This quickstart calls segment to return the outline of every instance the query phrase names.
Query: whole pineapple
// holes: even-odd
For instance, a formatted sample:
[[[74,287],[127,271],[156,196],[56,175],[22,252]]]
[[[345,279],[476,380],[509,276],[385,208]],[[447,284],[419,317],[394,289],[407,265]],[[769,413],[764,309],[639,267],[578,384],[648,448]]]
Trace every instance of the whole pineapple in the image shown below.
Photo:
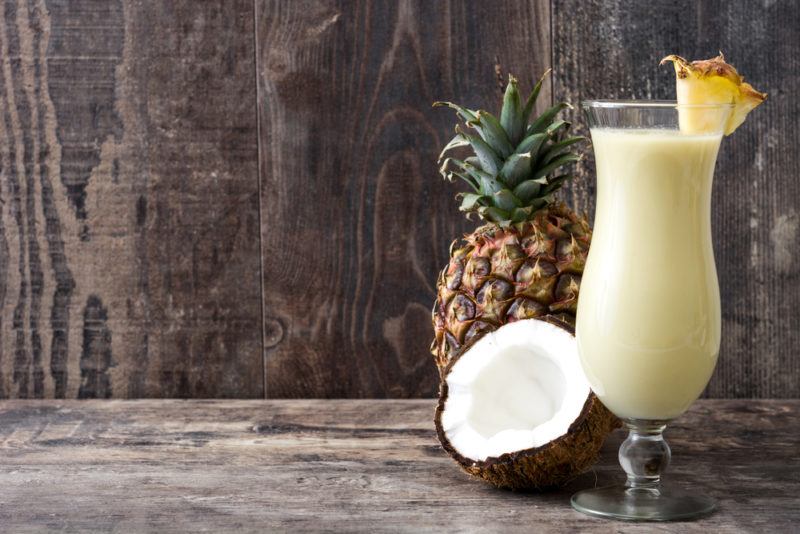
[[[570,124],[557,116],[569,104],[559,103],[530,120],[543,80],[538,82],[523,105],[516,79],[511,75],[504,96],[499,120],[486,110],[474,111],[449,102],[438,102],[433,105],[452,107],[473,133],[456,126],[456,135],[445,147],[440,157],[442,175],[450,181],[457,177],[469,185],[469,191],[462,193],[460,211],[477,215],[487,223],[451,246],[449,263],[440,274],[437,285],[437,298],[432,314],[435,336],[431,349],[441,372],[463,346],[506,323],[525,318],[545,318],[574,326],[577,298],[591,234],[587,221],[553,198],[553,194],[572,176],[557,173],[563,166],[578,161],[579,156],[571,152],[571,146],[585,138],[568,136]],[[470,147],[475,154],[462,160],[444,155],[459,147]]]

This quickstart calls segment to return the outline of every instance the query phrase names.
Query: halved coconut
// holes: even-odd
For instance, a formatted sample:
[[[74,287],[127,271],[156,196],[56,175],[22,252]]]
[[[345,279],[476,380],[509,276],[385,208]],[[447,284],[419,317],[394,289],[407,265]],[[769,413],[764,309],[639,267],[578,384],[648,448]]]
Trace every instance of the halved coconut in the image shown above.
[[[534,319],[526,319],[507,324],[466,346],[445,368],[435,420],[439,439],[447,452],[469,473],[500,487],[515,489],[539,489],[562,485],[590,467],[596,460],[600,448],[606,437],[620,422],[594,396],[580,365],[576,340],[568,325]]]

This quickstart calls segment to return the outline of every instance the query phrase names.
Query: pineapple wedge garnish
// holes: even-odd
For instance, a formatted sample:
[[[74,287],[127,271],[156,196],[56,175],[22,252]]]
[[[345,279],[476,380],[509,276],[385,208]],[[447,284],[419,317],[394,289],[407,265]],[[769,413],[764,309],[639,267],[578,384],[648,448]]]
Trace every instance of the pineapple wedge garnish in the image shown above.
[[[767,95],[756,90],[741,77],[733,66],[725,62],[724,57],[721,52],[716,58],[689,62],[680,56],[670,55],[661,60],[662,65],[670,61],[673,62],[676,74],[677,101],[679,105],[696,104],[734,104],[732,111],[724,117],[718,110],[685,108],[680,110],[680,130],[686,133],[708,133],[720,131],[720,121],[725,120],[723,131],[728,136],[742,123],[749,112],[765,100]]]

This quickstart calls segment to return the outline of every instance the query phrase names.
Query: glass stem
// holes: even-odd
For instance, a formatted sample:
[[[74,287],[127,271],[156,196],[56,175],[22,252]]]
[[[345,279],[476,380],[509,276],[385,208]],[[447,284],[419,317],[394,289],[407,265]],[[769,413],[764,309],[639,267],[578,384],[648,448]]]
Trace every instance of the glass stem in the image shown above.
[[[626,488],[658,491],[662,474],[668,467],[671,456],[670,447],[664,439],[663,434],[667,421],[629,419],[624,421],[625,427],[630,431],[628,436],[619,449],[619,460],[620,464],[627,474]]]

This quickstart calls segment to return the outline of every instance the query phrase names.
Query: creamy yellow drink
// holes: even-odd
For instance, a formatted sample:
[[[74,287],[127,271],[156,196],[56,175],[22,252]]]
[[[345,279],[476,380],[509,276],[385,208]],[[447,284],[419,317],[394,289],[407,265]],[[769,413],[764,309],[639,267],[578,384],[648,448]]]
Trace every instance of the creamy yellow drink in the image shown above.
[[[675,130],[593,129],[591,133],[596,159],[598,187],[595,229],[580,292],[576,329],[582,363],[593,390],[610,410],[622,418],[669,419],[682,414],[704,389],[715,367],[720,343],[720,315],[719,292],[711,239],[710,208],[713,172],[722,134],[690,135]]]
[[[715,163],[722,136],[735,132],[750,111],[767,98],[747,83],[721,54],[714,59],[690,61],[673,54],[663,59],[675,65],[677,102],[596,100],[582,102],[594,144],[598,185],[595,227],[578,296],[576,334],[580,359],[589,383],[605,405],[623,420],[629,433],[619,450],[619,462],[628,477],[624,486],[587,489],[574,494],[570,502],[575,510],[594,516],[647,521],[684,520],[707,515],[716,508],[712,498],[660,484],[671,452],[662,434],[669,420],[682,414],[701,393],[713,372],[719,352],[721,323],[718,281],[714,263],[710,223],[711,190]]]

